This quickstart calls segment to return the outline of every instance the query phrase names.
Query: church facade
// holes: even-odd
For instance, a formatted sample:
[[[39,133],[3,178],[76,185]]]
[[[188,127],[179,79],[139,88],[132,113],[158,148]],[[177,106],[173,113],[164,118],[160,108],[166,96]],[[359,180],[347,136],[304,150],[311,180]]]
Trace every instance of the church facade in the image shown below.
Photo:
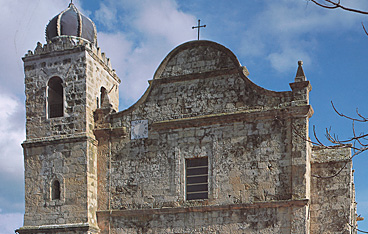
[[[314,113],[309,101],[310,84],[299,61],[296,76],[290,84],[291,91],[275,92],[259,87],[248,78],[248,71],[230,50],[215,42],[198,40],[185,43],[172,50],[161,63],[143,96],[131,107],[122,111],[118,111],[120,81],[105,55],[97,46],[97,35],[94,23],[80,13],[71,3],[68,8],[52,19],[46,29],[47,45],[38,44],[34,51],[29,51],[24,58],[26,106],[26,139],[23,144],[25,173],[25,205],[24,226],[15,231],[20,234],[56,234],[180,233],[356,233],[356,208],[352,166],[349,148],[318,148],[309,144],[309,119]],[[332,174],[344,167],[341,173],[332,178],[320,178]]]

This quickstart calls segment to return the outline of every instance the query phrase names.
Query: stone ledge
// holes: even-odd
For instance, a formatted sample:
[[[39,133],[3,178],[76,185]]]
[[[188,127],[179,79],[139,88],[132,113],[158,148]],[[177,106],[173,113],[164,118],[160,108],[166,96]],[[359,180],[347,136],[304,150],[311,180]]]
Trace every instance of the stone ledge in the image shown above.
[[[32,234],[36,232],[44,232],[51,233],[58,232],[63,231],[61,232],[76,231],[90,231],[98,233],[100,230],[97,226],[93,226],[87,223],[77,223],[73,224],[68,224],[52,225],[32,226],[25,226],[15,230],[16,233],[23,234]]]
[[[53,57],[68,55],[66,54],[71,54],[75,53],[84,52],[86,48],[85,47],[84,45],[69,45],[67,46],[68,48],[63,47],[61,50],[57,50],[51,49],[51,46],[47,44],[43,45],[40,43],[38,43],[36,49],[34,50],[38,50],[41,52],[35,53],[30,53],[30,50],[22,59],[25,63],[45,58],[45,54],[47,54],[47,56],[55,56]]]
[[[238,210],[249,209],[270,208],[293,207],[304,207],[310,203],[309,199],[303,199],[299,200],[286,200],[280,201],[262,202],[258,202],[246,204],[234,204],[226,205],[210,206],[188,207],[163,208],[157,209],[151,209],[129,210],[125,210],[97,211],[97,217],[105,217],[110,216],[114,217],[125,216],[140,216],[145,215],[168,214],[182,213],[193,212],[201,212],[224,211]]]
[[[97,140],[85,134],[76,134],[74,135],[60,136],[46,137],[38,138],[34,139],[26,140],[22,143],[22,147],[25,148],[33,147],[37,146],[41,146],[59,143],[69,143],[85,141],[87,140],[92,142],[92,143],[97,145]]]
[[[171,83],[201,79],[206,79],[213,78],[218,76],[225,75],[237,74],[239,73],[239,69],[233,68],[229,69],[224,69],[220,70],[210,71],[199,73],[194,73],[183,75],[173,76],[153,79],[148,81],[150,83],[148,84],[157,83],[155,84],[160,83],[166,84],[167,83]]]
[[[304,88],[307,88],[309,92],[310,91],[312,90],[312,87],[309,81],[302,81],[300,82],[289,83],[290,86],[293,91],[296,90],[300,90]]]
[[[267,110],[247,110],[230,113],[223,113],[208,115],[178,119],[162,121],[155,122],[151,125],[155,130],[168,129],[175,129],[182,128],[195,127],[215,124],[242,121],[247,121],[252,122],[256,120],[269,119],[275,119],[293,117],[291,118],[300,117],[311,117],[313,113],[313,108],[309,105],[305,105],[301,106],[296,106],[288,108],[273,109]]]
[[[125,137],[127,136],[127,132],[126,127],[117,127],[115,128],[111,127],[109,128],[97,128],[93,130],[94,133],[97,139],[104,137],[106,138],[111,136],[116,137]]]
[[[33,53],[30,49],[27,54],[22,58],[25,63],[37,60],[46,56],[50,57],[51,56],[57,57],[81,52],[86,52],[96,61],[101,64],[110,75],[120,84],[121,82],[115,71],[111,66],[110,59],[106,58],[105,54],[101,52],[99,48],[97,48],[88,41],[82,38],[71,36],[59,36],[57,40],[43,45],[39,41],[36,48]]]
[[[311,163],[315,164],[319,163],[340,162],[351,161],[351,149],[352,145],[350,144],[344,144],[346,145],[331,146],[327,147],[323,147],[313,146],[312,150]]]

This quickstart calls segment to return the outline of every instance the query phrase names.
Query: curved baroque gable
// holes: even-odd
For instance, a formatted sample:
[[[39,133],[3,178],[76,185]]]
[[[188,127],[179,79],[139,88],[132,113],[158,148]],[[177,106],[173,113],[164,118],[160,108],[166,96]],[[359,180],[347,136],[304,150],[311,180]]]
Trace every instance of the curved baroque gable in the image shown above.
[[[227,48],[217,43],[209,41],[192,41],[183,44],[174,49],[163,61],[157,70],[154,78],[156,79],[193,74],[198,73],[202,73],[225,69],[232,69],[240,67],[240,64],[234,54]]]

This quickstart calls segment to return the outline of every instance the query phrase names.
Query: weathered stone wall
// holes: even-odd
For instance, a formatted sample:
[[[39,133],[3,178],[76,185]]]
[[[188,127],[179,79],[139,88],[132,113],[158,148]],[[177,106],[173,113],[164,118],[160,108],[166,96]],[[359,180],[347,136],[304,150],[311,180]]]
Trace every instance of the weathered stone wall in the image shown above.
[[[348,149],[313,150],[308,142],[308,121],[314,111],[309,104],[310,84],[306,79],[300,62],[295,82],[290,84],[291,91],[275,92],[264,89],[249,81],[247,68],[241,66],[233,53],[217,43],[205,41],[193,41],[177,47],[165,58],[150,82],[150,86],[141,99],[129,109],[117,113],[119,80],[109,65],[109,61],[100,51],[84,41],[79,41],[74,38],[62,38],[43,46],[39,44],[34,52],[29,52],[24,59],[26,79],[27,140],[23,143],[25,164],[26,204],[24,226],[18,233],[79,233],[296,233],[318,233],[322,232],[349,233],[348,221],[355,226],[354,188]],[[208,199],[186,200],[186,159],[208,157]],[[53,76],[58,76],[64,81],[65,107],[64,117],[47,119],[46,82]],[[148,136],[137,139],[131,137],[132,130],[131,121],[148,120]],[[331,173],[343,165],[346,160],[347,166],[338,176],[326,180],[310,176]],[[56,179],[61,183],[61,198],[51,200],[51,183]],[[101,105],[101,86],[105,89],[108,96],[106,105]]]
[[[26,207],[24,221],[24,226],[36,226],[56,224],[79,223],[83,223],[88,222],[87,207],[87,176],[85,172],[87,169],[87,143],[76,139],[76,142],[61,141],[57,145],[53,142],[48,142],[44,144],[25,144],[24,154],[25,162],[25,181]],[[59,200],[51,200],[51,187],[54,179],[59,180],[61,187],[61,196]]]
[[[302,135],[307,136],[308,119],[313,112],[306,99],[310,90],[309,82],[304,81],[293,83],[291,92],[271,92],[255,85],[246,76],[248,71],[243,68],[229,50],[213,42],[190,42],[179,47],[169,54],[157,71],[145,95],[132,107],[119,113],[104,115],[103,111],[96,112],[96,136],[99,143],[99,210],[110,210],[116,212],[111,223],[108,213],[99,212],[98,221],[103,234],[109,225],[113,233],[241,233],[245,232],[252,233],[305,233],[309,232],[308,210],[310,162],[310,153],[309,144],[302,138],[293,133],[293,128],[298,128]],[[185,160],[197,157],[208,157],[209,162],[208,177],[208,199],[186,201],[185,182]],[[148,138],[138,139],[131,139],[131,125],[132,120],[148,120]],[[231,211],[231,207],[240,204],[263,204],[269,202],[275,205],[244,211]],[[222,211],[190,212],[197,207],[214,207],[228,205]],[[169,208],[174,214],[144,215],[152,210],[158,212]],[[142,213],[143,217],[129,217],[129,211],[143,210],[147,211]],[[274,209],[285,202],[288,204],[286,208]],[[294,206],[296,201],[306,201],[300,206]],[[187,211],[175,213],[175,209],[187,209]],[[118,136],[114,135],[118,130],[122,133]],[[205,228],[201,223],[209,223]],[[122,214],[119,210],[127,212]]]
[[[85,62],[86,52],[79,47],[68,53],[64,51],[60,53],[50,54],[51,56],[34,55],[24,58],[25,64],[25,79],[26,109],[27,117],[26,128],[27,140],[35,139],[45,137],[67,135],[85,132],[86,127],[82,120],[86,116],[85,109],[86,87],[83,81],[85,78]],[[64,104],[65,117],[59,118],[47,118],[47,86],[48,80],[55,76],[60,77],[66,85],[64,89],[65,100]]]
[[[353,230],[352,226],[355,227],[356,223],[356,213],[355,192],[353,178],[352,163],[350,157],[350,148],[344,148],[320,149],[322,148],[314,147],[312,155],[312,171],[311,204],[311,210],[310,214],[311,218],[311,233],[356,233],[356,230]],[[341,172],[335,176],[334,175],[341,170]],[[321,177],[329,177],[327,178],[319,178]]]
[[[113,143],[112,164],[113,171],[112,178],[112,209],[141,208],[184,205],[185,199],[185,158],[204,157],[209,157],[210,185],[209,191],[210,199],[205,203],[213,205],[260,201],[281,200],[291,199],[290,173],[291,175],[290,156],[287,147],[286,130],[278,120],[271,120],[235,122],[229,118],[226,123],[214,125],[207,125],[205,120],[191,120],[195,122],[201,121],[204,126],[187,128],[154,130],[154,125],[150,130],[150,138],[131,141],[127,139]]]
[[[98,50],[90,48],[86,45],[79,45],[70,38],[61,38],[60,40],[43,46],[39,43],[33,54],[31,51],[24,59],[26,106],[27,119],[26,128],[27,140],[35,139],[43,137],[57,137],[88,132],[93,137],[92,128],[94,127],[93,118],[93,111],[97,109],[97,99],[100,95],[100,91],[101,87],[105,87],[109,93],[110,101],[114,109],[117,110],[119,103],[117,86],[120,81],[114,72],[104,63],[103,59],[107,60]],[[56,76],[63,80],[64,92],[64,116],[55,118],[47,118],[47,86],[49,79]]]
[[[23,144],[25,161],[26,207],[24,226],[19,232],[24,233],[44,233],[86,233],[90,228],[92,233],[98,232],[96,215],[97,209],[97,142],[93,133],[94,123],[93,112],[99,107],[98,98],[101,98],[101,87],[105,88],[108,96],[106,106],[116,111],[119,103],[117,86],[120,81],[110,66],[109,61],[101,52],[84,41],[78,41],[72,38],[65,37],[44,45],[39,44],[34,52],[29,52],[24,59],[25,66],[26,105],[27,119],[27,139]],[[63,80],[64,98],[64,113],[63,117],[47,118],[47,88],[48,80],[55,76],[59,77]],[[60,181],[60,199],[52,199],[51,194],[52,183],[56,180]]]
[[[130,120],[146,118],[152,121],[158,121],[181,118],[191,117],[202,115],[220,113],[231,113],[242,110],[263,110],[292,106],[293,96],[292,92],[275,92],[264,89],[252,83],[249,79],[245,78],[247,73],[246,69],[240,66],[234,55],[222,46],[214,43],[209,46],[204,42],[198,41],[196,47],[191,49],[185,44],[171,52],[158,69],[150,86],[143,97],[138,103],[127,110],[119,113],[115,118],[119,125],[122,117],[123,122],[130,122]],[[182,61],[191,58],[203,59],[194,63],[190,61],[186,63]],[[178,71],[171,77],[167,77],[168,74],[167,69]],[[220,60],[211,56],[218,54],[222,56]],[[206,63],[216,64],[207,68]],[[202,54],[203,50],[210,51],[206,54]],[[226,66],[220,63],[226,61]],[[168,63],[170,68],[164,66]],[[199,68],[197,64],[201,64]]]
[[[108,212],[99,212],[100,228],[102,229],[101,234],[107,234],[110,225],[110,233],[166,233],[170,234],[177,233],[195,233],[199,234],[216,233],[259,233],[278,233],[283,234],[290,233],[291,228],[290,221],[294,218],[290,215],[292,212],[290,206],[303,206],[307,203],[303,201],[297,203],[291,204],[291,202],[279,203],[274,202],[264,203],[259,205],[251,204],[228,206],[185,208],[153,210],[123,211],[114,211],[111,215],[111,222],[109,222],[110,218]]]
[[[95,136],[93,135],[94,123],[94,112],[97,108],[101,108],[101,88],[105,88],[107,93],[109,106],[115,111],[118,111],[119,103],[119,90],[118,88],[120,81],[114,72],[107,68],[105,64],[100,61],[97,56],[90,51],[86,59],[86,107],[85,105],[87,115],[86,118],[87,131],[90,136]],[[99,106],[96,104],[99,103]]]

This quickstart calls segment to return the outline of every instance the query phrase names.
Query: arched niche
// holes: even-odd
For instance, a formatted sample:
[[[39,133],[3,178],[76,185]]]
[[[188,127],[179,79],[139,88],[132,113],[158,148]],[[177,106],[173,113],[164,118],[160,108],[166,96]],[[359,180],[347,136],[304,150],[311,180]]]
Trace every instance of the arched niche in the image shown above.
[[[59,180],[58,181],[57,179],[52,182],[51,191],[51,200],[60,200],[61,198],[61,188]]]

